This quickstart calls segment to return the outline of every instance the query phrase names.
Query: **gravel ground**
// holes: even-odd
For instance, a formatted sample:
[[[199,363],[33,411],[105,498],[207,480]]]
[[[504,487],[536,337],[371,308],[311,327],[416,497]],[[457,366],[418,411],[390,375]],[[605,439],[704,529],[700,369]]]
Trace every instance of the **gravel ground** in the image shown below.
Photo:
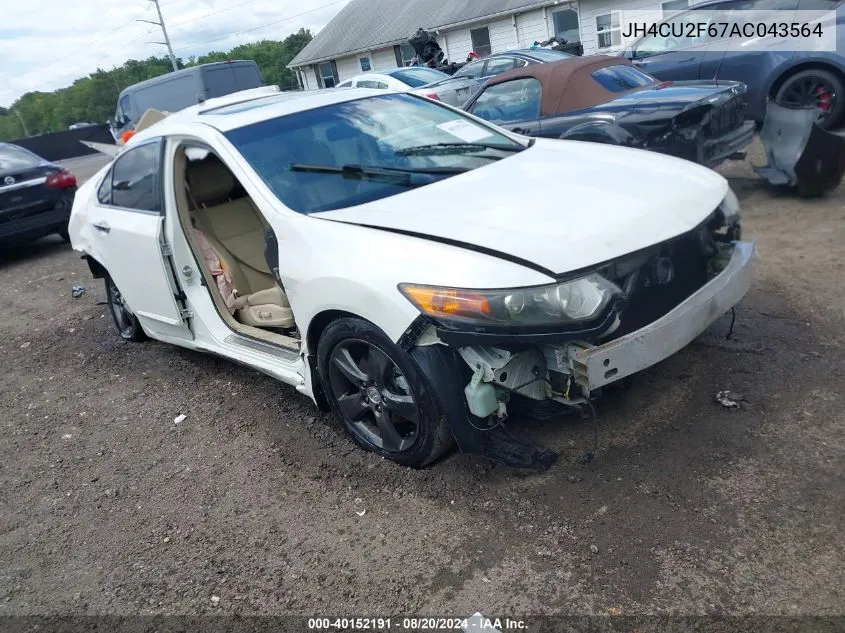
[[[291,388],[229,362],[155,342],[124,344],[99,300],[105,293],[69,247],[54,236],[0,257],[0,354],[5,361],[0,397],[0,614],[155,614],[466,615],[477,611],[502,617],[547,614],[845,614],[843,537],[845,422],[844,292],[845,194],[841,190],[818,202],[775,196],[756,181],[746,163],[725,169],[743,201],[747,236],[759,241],[758,271],[752,291],[738,309],[734,338],[726,340],[729,316],[681,353],[636,378],[631,390],[599,402],[598,458],[580,466],[578,456],[593,447],[593,424],[569,421],[513,423],[563,455],[545,475],[523,474],[457,453],[423,471],[405,469],[359,450],[334,422]],[[713,398],[723,388],[745,396],[740,410],[724,410]],[[70,287],[83,283],[87,294],[74,300]]]

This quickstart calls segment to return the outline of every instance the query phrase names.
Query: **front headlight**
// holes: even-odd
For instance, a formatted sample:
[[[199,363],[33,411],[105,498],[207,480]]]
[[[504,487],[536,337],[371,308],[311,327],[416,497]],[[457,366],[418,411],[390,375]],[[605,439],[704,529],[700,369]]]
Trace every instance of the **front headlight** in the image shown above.
[[[601,315],[613,298],[622,292],[616,285],[597,274],[593,273],[570,281],[549,286],[515,289],[491,290],[476,290],[400,284],[399,289],[422,313],[435,318],[492,325],[552,326],[561,324],[587,322]]]

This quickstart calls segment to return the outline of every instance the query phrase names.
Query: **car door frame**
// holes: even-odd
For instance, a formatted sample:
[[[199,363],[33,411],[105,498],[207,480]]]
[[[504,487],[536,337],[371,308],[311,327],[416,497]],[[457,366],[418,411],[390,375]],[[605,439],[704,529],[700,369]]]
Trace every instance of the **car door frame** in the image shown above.
[[[256,181],[246,169],[243,158],[222,141],[220,133],[209,128],[167,137],[164,159],[164,185],[165,207],[168,211],[165,221],[166,236],[171,245],[175,266],[185,293],[187,307],[194,313],[195,348],[213,353],[250,367],[296,387],[311,397],[310,374],[301,352],[301,346],[291,338],[291,344],[271,343],[236,331],[227,324],[213,298],[209,286],[212,280],[205,275],[197,253],[189,241],[180,218],[176,193],[177,182],[176,173],[176,154],[182,146],[187,145],[207,149],[217,155],[244,188],[279,240],[284,248],[285,240],[296,234],[289,225],[289,220],[266,195],[266,185]],[[295,302],[291,301],[292,307],[296,316]],[[286,270],[283,263],[280,270]]]
[[[182,291],[173,269],[172,250],[165,236],[165,214],[163,182],[164,141],[157,137],[129,147],[116,158],[99,184],[86,217],[92,227],[92,256],[104,267],[146,332],[155,338],[179,344],[190,344],[194,337],[190,322],[191,314],[186,308]],[[131,152],[154,143],[159,151],[158,171],[154,185],[158,192],[161,210],[157,211],[132,208],[113,204],[114,172],[120,161]],[[109,202],[101,202],[99,193],[106,179],[109,179]]]
[[[538,135],[541,129],[542,109],[542,98],[543,86],[542,81],[532,76],[516,76],[506,81],[490,86],[484,85],[476,92],[464,106],[465,111],[489,123],[505,129],[514,133],[530,136],[534,136]],[[472,111],[478,100],[487,90],[502,85],[506,85],[512,82],[527,79],[531,79],[538,82],[540,86],[540,99],[538,105],[538,115],[536,120],[530,120],[507,122],[503,123],[491,121],[484,119]]]

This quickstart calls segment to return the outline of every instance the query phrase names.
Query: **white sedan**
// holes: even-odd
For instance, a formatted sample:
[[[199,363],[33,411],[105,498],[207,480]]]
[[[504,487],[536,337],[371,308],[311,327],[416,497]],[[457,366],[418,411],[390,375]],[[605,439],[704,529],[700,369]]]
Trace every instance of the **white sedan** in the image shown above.
[[[339,83],[337,88],[365,88],[409,92],[440,101],[456,107],[462,106],[480,85],[478,78],[451,76],[439,70],[417,66],[411,66],[361,74]]]
[[[741,299],[750,285],[753,244],[740,241],[739,206],[724,177],[695,164],[650,152],[590,143],[524,138],[460,111],[415,95],[354,89],[222,97],[169,116],[135,135],[110,164],[78,190],[70,222],[70,240],[104,284],[119,336],[136,342],[148,337],[223,356],[274,376],[335,413],[358,444],[407,466],[430,464],[457,442],[462,451],[481,453],[515,466],[546,468],[555,454],[510,435],[503,423],[515,403],[543,415],[589,405],[603,387],[661,361],[684,347]]]

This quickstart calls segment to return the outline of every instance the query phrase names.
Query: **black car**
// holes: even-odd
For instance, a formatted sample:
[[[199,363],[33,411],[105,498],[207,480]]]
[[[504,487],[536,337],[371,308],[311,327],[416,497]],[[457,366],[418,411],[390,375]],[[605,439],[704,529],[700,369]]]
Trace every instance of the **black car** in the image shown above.
[[[738,82],[661,82],[639,70],[622,57],[592,56],[583,58],[577,57],[547,64],[525,66],[494,77],[462,106],[468,112],[518,133],[533,136],[607,143],[661,152],[713,167],[730,158],[741,156],[753,139],[756,130],[754,122],[746,119],[745,85]]]
[[[17,145],[0,142],[0,245],[7,246],[25,243],[55,232],[68,241],[68,222],[77,185],[76,177],[66,170]]]

